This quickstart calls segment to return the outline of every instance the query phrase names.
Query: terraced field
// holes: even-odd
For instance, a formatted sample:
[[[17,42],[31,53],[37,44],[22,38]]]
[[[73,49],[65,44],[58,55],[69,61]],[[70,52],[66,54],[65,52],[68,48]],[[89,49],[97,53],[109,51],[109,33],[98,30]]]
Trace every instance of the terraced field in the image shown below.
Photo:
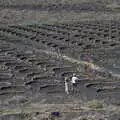
[[[109,98],[109,102],[112,102],[113,99],[119,100],[120,96],[119,94],[120,90],[120,82],[119,75],[120,71],[119,64],[120,43],[119,32],[119,22],[113,21],[96,21],[96,22],[69,24],[54,24],[30,25],[23,26],[17,25],[8,25],[10,26],[1,25],[0,30],[0,93],[1,107],[6,105],[9,106],[14,106],[27,103],[38,101],[45,103],[65,103],[71,100],[64,92],[64,77],[66,76],[70,78],[73,73],[77,73],[80,79],[78,82],[78,86],[75,94],[70,93],[72,97],[73,96],[77,99],[84,99],[83,95],[86,96],[86,99],[100,99]],[[95,64],[101,67],[96,69],[93,65]],[[117,74],[119,76],[114,76]],[[71,88],[71,85],[68,86]]]
[[[14,1],[10,0],[10,1],[5,0],[0,2],[0,8],[2,12],[0,12],[0,83],[0,120],[24,120],[26,118],[31,120],[29,114],[35,116],[39,116],[40,112],[47,114],[47,112],[59,109],[64,114],[69,116],[65,118],[60,118],[63,120],[67,120],[71,115],[71,120],[78,115],[91,115],[95,114],[97,118],[90,118],[84,119],[80,118],[74,120],[119,120],[119,108],[108,108],[104,109],[101,104],[96,107],[96,111],[92,109],[88,110],[88,108],[82,108],[73,114],[73,113],[65,111],[68,106],[68,110],[72,110],[71,104],[77,104],[76,107],[82,100],[82,104],[92,100],[103,101],[109,105],[114,105],[119,107],[120,103],[120,38],[120,23],[117,19],[119,12],[119,4],[116,6],[112,6],[111,1],[104,2],[99,0],[95,1],[71,1],[64,3],[65,1],[55,1],[47,3],[41,0],[32,1],[32,4],[29,4],[29,1]],[[71,90],[71,78],[73,73],[76,73],[80,79],[77,82],[78,84],[74,94]],[[68,96],[65,92],[64,81],[65,76],[69,78],[68,86],[70,93]],[[101,18],[105,19],[98,21],[99,17],[92,19],[92,17],[96,17],[99,13]],[[42,23],[37,22],[34,24],[29,24],[30,21],[43,21]],[[88,14],[92,15],[90,19],[84,21],[84,17],[89,18]],[[51,105],[51,108],[44,108],[46,104]],[[65,20],[70,18],[69,22],[60,22]],[[56,20],[63,19],[60,21],[53,20],[57,16]],[[38,118],[41,120],[48,120],[48,118],[44,119]],[[69,16],[64,17],[64,13]],[[64,19],[58,17],[62,15]],[[101,117],[105,114],[105,118]],[[107,19],[104,17],[110,16]],[[112,113],[112,110],[117,112]],[[49,20],[49,22],[44,21],[45,20]],[[26,22],[28,19],[28,25]]]

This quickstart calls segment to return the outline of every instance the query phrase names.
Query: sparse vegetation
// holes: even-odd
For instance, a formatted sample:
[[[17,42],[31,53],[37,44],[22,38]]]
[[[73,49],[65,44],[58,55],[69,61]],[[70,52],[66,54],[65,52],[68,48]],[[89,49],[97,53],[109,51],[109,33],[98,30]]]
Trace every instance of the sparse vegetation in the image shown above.
[[[18,91],[14,90],[10,90],[8,91],[2,91],[1,90],[0,95],[11,94],[18,94],[16,93],[20,94],[18,93],[24,93],[24,91]]]
[[[85,103],[85,106],[87,106],[93,109],[100,110],[104,110],[105,108],[104,103],[105,105],[105,101],[104,100],[98,101],[100,100],[90,100],[92,101],[87,101],[89,102]]]
[[[112,116],[115,120],[117,115],[120,115],[119,102],[120,95],[119,94],[120,90],[119,83],[120,85],[119,65],[120,61],[119,52],[120,48],[119,46],[120,42],[119,38],[120,34],[120,14],[119,16],[120,8],[120,2],[117,0],[65,0],[1,0],[0,3],[0,76],[0,119],[8,119],[35,120],[69,120],[92,120],[112,120]],[[71,77],[73,73],[76,73],[80,79],[77,82],[78,84],[75,92],[71,93]],[[68,86],[70,94],[66,96],[64,89],[64,77],[68,76]],[[60,117],[51,116],[51,113],[56,111],[60,112]]]

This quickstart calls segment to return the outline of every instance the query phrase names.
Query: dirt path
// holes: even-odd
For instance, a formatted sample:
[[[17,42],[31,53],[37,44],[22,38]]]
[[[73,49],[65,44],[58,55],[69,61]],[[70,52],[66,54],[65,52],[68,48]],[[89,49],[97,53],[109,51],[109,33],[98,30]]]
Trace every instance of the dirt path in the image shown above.
[[[114,115],[119,116],[120,110],[118,107],[114,106],[111,105],[107,106],[106,105],[101,108],[98,107],[99,103],[98,101],[90,101],[90,102],[82,104],[42,104],[36,103],[32,104],[28,107],[27,107],[12,109],[3,110],[1,116],[5,116],[6,115],[10,117],[11,119],[11,116],[20,115],[24,117],[24,119],[32,118],[32,120],[43,120],[45,118],[49,118],[51,120],[51,113],[54,112],[58,112],[60,113],[60,117],[57,118],[57,120],[67,120],[68,117],[68,115],[70,120],[77,119],[79,120],[80,119],[86,118],[86,120],[93,119],[99,119],[108,120],[112,118],[112,115],[115,119]],[[101,104],[102,106],[102,103]],[[90,107],[91,106],[93,107]]]
[[[90,62],[78,60],[74,58],[64,55],[56,53],[57,52],[52,52],[44,50],[40,50],[39,52],[42,52],[53,55],[57,57],[63,58],[63,59],[73,63],[75,63],[79,65],[84,65],[92,69],[93,70],[95,70],[101,72],[108,72],[111,74],[112,74],[113,77],[117,77],[119,80],[120,76],[119,74],[117,74],[111,73],[109,71],[104,68],[99,67],[99,66],[94,64]]]

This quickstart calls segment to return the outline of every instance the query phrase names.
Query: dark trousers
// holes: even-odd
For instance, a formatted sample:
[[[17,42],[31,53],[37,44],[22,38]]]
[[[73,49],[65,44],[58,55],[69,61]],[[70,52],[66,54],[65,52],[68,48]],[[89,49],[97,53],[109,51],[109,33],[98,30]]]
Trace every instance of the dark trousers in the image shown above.
[[[75,92],[75,90],[77,86],[77,84],[76,83],[72,83],[72,92]]]

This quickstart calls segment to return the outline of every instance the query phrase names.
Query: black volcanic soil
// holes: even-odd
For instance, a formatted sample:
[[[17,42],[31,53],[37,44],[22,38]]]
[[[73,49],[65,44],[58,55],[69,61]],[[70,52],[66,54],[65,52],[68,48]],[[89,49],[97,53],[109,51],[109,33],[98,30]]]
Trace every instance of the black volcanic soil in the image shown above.
[[[119,74],[120,71],[119,66],[119,47],[120,43],[119,38],[119,23],[117,22],[109,23],[109,21],[104,23],[104,27],[102,24],[103,21],[99,21],[97,22],[85,23],[69,24],[71,25],[63,24],[57,24],[51,25],[45,24],[41,25],[30,25],[26,26],[14,25],[10,26],[1,25],[0,30],[0,41],[1,39],[0,51],[1,76],[0,89],[1,89],[0,94],[3,107],[4,106],[5,101],[9,101],[9,97],[11,100],[15,95],[20,96],[24,96],[25,100],[24,102],[29,102],[35,100],[33,99],[43,100],[43,94],[45,95],[45,103],[64,103],[68,99],[63,99],[65,95],[64,90],[64,77],[66,76],[70,78],[72,73],[76,72],[80,78],[75,96],[80,99],[82,95],[87,97],[87,99],[94,99],[92,98],[102,99],[113,95],[114,98],[119,99],[119,78],[111,76],[113,74]],[[95,70],[87,65],[75,63],[71,60],[73,58],[79,61],[84,61],[99,65],[102,69],[100,70]],[[55,96],[59,95],[61,96],[61,100],[58,101]],[[111,37],[114,37],[114,39],[109,40],[109,34],[111,31]],[[65,60],[64,55],[68,56],[70,60]],[[54,97],[46,97],[50,94],[50,95]],[[110,27],[109,24],[111,25],[111,29],[107,29]],[[117,34],[113,32],[117,30]],[[103,67],[105,71],[102,71]],[[9,102],[6,104],[10,105]]]
[[[23,24],[24,20],[36,21],[42,19],[49,19],[49,14],[54,16],[53,12],[63,12],[61,11],[69,12],[73,11],[78,14],[90,12],[110,12],[106,15],[108,15],[114,12],[116,16],[119,10],[112,9],[108,10],[102,2],[99,1],[95,3],[87,2],[71,4],[53,4],[35,5],[4,4],[0,4],[1,13],[0,22],[0,90],[0,120],[8,119],[16,120],[20,119],[24,120],[26,117],[30,118],[29,114],[17,112],[16,108],[21,108],[26,110],[29,106],[29,112],[33,114],[36,109],[32,111],[31,108],[32,105],[36,105],[36,107],[41,107],[42,105],[47,104],[51,105],[53,104],[62,105],[71,104],[77,104],[81,102],[85,103],[89,101],[93,101],[95,105],[94,100],[99,101],[103,101],[106,103],[97,103],[98,106],[94,109],[99,109],[102,111],[94,111],[93,109],[82,111],[84,109],[80,108],[82,112],[76,112],[76,116],[72,113],[71,115],[66,113],[66,115],[71,116],[71,120],[77,116],[81,116],[86,113],[88,116],[97,115],[92,119],[105,120],[112,120],[115,118],[119,120],[120,93],[120,31],[120,24],[119,20],[115,19],[109,20],[93,20],[74,22],[74,21],[67,23],[62,23],[59,21],[54,23],[45,21],[39,24],[39,22],[35,24]],[[76,89],[74,93],[72,93],[70,80],[73,73],[76,73],[80,79],[77,83],[78,83]],[[70,94],[66,96],[64,85],[64,78],[68,76],[69,82],[68,86],[69,88]],[[109,106],[104,109],[104,108],[101,104],[106,104]],[[44,11],[47,11],[48,13],[42,16]],[[76,118],[77,120],[84,120],[81,118]],[[112,105],[117,107],[110,108]],[[48,110],[52,111],[52,107]],[[4,111],[4,109],[8,109],[8,111]],[[61,118],[66,120],[69,118]],[[21,22],[21,25],[16,23]],[[88,120],[92,118],[87,117]],[[49,20],[51,21],[51,15]],[[16,111],[13,112],[14,108]],[[40,108],[38,109],[40,112]]]

